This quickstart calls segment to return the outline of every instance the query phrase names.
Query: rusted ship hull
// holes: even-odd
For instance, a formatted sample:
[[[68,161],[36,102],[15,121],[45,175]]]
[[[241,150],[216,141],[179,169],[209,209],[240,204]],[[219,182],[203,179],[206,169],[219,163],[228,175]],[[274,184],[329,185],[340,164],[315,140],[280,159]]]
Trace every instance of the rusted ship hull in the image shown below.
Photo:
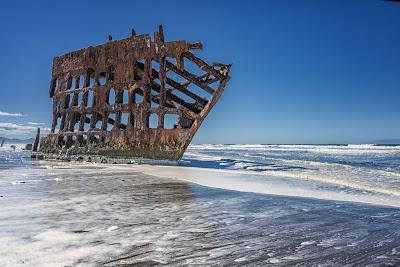
[[[53,60],[52,79],[49,93],[53,100],[53,117],[51,133],[40,140],[39,152],[49,158],[68,158],[105,160],[110,159],[134,159],[179,160],[182,156],[202,122],[219,99],[228,80],[231,65],[218,63],[208,64],[190,52],[202,48],[202,44],[183,41],[164,42],[163,28],[160,26],[153,39],[147,34],[136,36],[133,30],[130,38],[114,41],[109,36],[109,42],[95,47],[89,47],[57,57]],[[174,125],[166,126],[174,119]]]

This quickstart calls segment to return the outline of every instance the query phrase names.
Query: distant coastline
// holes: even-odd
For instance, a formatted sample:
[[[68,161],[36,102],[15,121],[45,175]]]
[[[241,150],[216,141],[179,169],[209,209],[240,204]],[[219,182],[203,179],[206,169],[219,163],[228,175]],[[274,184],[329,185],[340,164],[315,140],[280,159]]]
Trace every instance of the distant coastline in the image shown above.
[[[400,139],[392,139],[393,141],[386,140],[386,142],[380,142],[358,143],[256,143],[252,144],[236,143],[227,143],[221,144],[213,143],[208,145],[228,145],[226,146],[233,145],[252,145],[273,146],[285,146],[283,145],[290,146],[345,146],[343,147],[354,145],[362,145],[383,146],[400,146]],[[194,143],[191,145],[203,145],[207,143],[205,143]]]
[[[24,144],[33,143],[34,141],[34,139],[33,138],[23,139],[10,138],[2,137],[0,135],[0,141],[5,140],[4,144]]]

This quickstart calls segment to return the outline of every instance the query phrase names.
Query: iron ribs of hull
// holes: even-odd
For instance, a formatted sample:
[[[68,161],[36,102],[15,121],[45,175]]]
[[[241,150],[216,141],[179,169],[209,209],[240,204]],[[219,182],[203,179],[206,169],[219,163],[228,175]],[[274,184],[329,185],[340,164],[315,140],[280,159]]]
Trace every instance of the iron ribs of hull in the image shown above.
[[[208,64],[196,56],[190,51],[202,48],[202,44],[183,41],[164,42],[163,28],[160,26],[153,39],[147,34],[136,36],[133,30],[131,37],[113,42],[111,35],[107,43],[94,47],[89,47],[54,58],[52,72],[52,77],[49,94],[53,101],[53,118],[51,132],[48,136],[41,139],[39,151],[53,158],[91,156],[121,158],[141,158],[161,160],[179,160],[182,156],[202,122],[219,99],[228,80],[231,65],[219,63]]]

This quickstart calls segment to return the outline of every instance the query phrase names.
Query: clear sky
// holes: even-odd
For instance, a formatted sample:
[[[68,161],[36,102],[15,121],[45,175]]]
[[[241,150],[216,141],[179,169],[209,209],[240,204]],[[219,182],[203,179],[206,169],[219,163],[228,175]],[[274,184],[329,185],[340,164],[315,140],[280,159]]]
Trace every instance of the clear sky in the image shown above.
[[[217,61],[233,64],[231,79],[222,98],[206,119],[193,142],[198,143],[368,143],[380,139],[400,139],[400,3],[379,0],[339,1],[284,0],[266,1],[73,1],[9,1],[2,1],[0,21],[1,28],[0,41],[0,136],[17,137],[33,136],[32,131],[38,123],[44,128],[49,127],[51,119],[51,100],[48,95],[53,57],[85,47],[105,42],[110,33],[115,40],[129,36],[131,27],[135,28],[137,33],[151,33],[156,30],[159,24],[163,24],[166,40],[184,39],[190,41],[203,41],[204,49],[196,54],[210,62]]]

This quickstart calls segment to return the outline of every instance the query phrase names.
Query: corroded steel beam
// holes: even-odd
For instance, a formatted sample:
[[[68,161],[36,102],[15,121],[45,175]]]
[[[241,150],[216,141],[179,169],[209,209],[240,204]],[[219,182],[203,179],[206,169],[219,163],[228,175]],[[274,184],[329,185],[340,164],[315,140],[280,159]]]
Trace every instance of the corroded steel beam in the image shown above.
[[[53,101],[53,114],[52,131],[47,137],[41,138],[38,151],[50,158],[73,159],[87,159],[103,161],[144,158],[151,159],[179,160],[203,121],[220,97],[228,80],[231,65],[218,63],[208,64],[190,51],[203,48],[202,43],[189,43],[185,41],[165,42],[163,29],[161,25],[152,40],[149,34],[137,35],[133,28],[131,37],[113,41],[110,35],[108,42],[98,46],[85,48],[54,58],[49,94]],[[185,68],[185,61],[191,61],[198,69],[195,74]],[[192,90],[193,85],[202,89],[207,96],[201,96]],[[157,121],[153,121],[153,115]],[[169,117],[174,117],[174,121]]]
[[[193,83],[201,88],[207,92],[211,94],[215,93],[215,90],[211,88],[207,85],[202,82],[203,81],[198,80],[196,76],[193,74],[183,69],[182,70],[177,66],[168,61],[166,61],[166,65],[169,70],[171,70],[180,75],[186,79],[190,82]]]
[[[40,135],[40,128],[37,128],[37,132],[34,143],[32,151],[36,152],[38,148]]]

